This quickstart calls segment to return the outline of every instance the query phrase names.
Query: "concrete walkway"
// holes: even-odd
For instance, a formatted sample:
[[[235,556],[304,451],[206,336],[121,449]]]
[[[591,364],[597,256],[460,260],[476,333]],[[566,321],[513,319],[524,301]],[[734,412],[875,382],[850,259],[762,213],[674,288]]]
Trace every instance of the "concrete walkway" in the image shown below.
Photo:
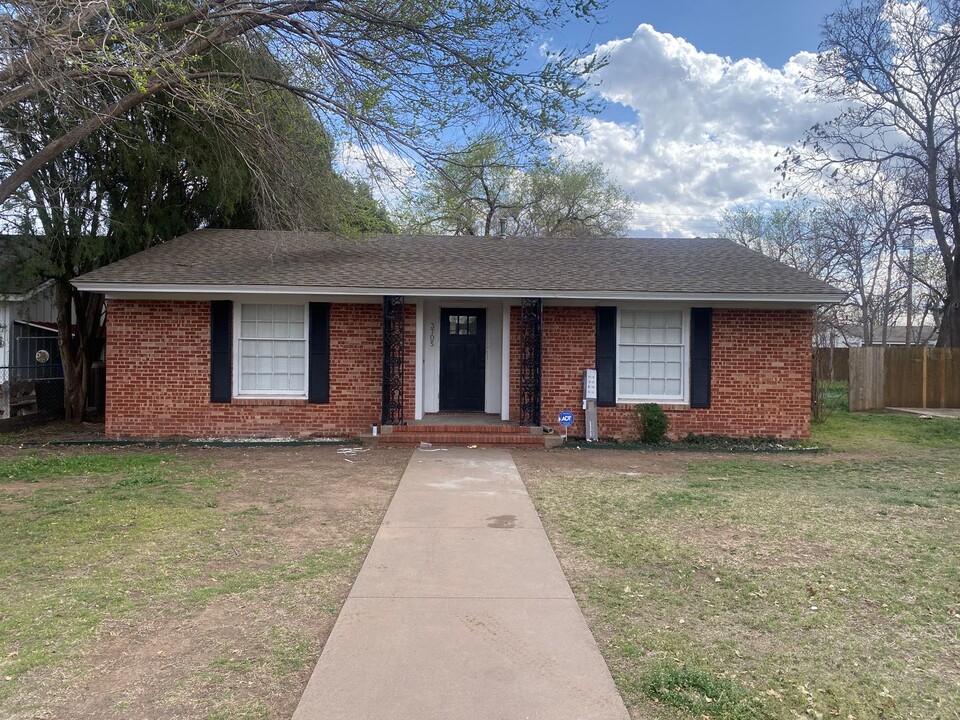
[[[923,408],[901,407],[889,407],[885,410],[898,414],[918,416],[936,417],[945,418],[960,419],[960,409],[956,408]]]
[[[433,452],[415,450],[384,520],[293,717],[297,720],[627,720],[628,714],[587,627],[508,450],[451,449]]]

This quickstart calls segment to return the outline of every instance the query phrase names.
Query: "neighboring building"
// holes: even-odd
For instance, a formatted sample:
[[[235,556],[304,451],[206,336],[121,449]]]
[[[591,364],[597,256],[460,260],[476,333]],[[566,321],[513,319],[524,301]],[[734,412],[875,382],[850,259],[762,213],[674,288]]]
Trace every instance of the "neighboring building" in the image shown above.
[[[217,436],[353,436],[371,432],[371,426],[444,420],[438,413],[483,413],[502,423],[556,426],[560,410],[575,411],[570,433],[583,435],[582,375],[585,368],[597,368],[600,436],[626,437],[632,434],[632,410],[638,402],[659,402],[667,410],[673,437],[689,433],[800,438],[809,436],[813,308],[842,298],[834,288],[727,240],[559,239],[383,236],[352,240],[316,233],[208,230],[192,233],[80,277],[74,283],[79,289],[107,294],[107,435],[139,438]]]
[[[36,364],[36,353],[43,349],[56,356],[56,362],[59,363],[59,350],[57,346],[56,313],[52,285],[48,283],[22,292],[7,292],[5,288],[0,290],[0,368],[24,368]]]
[[[27,272],[17,253],[20,236],[0,234],[0,419],[8,417],[12,414],[36,412],[35,385],[19,387],[18,381],[31,382],[39,378],[52,378],[63,376],[57,339],[55,291],[51,282],[39,283]],[[19,408],[11,406],[12,398],[17,392],[32,399]],[[11,389],[10,382],[16,384]]]
[[[55,292],[52,283],[38,281],[26,269],[18,253],[23,237],[16,235],[0,235],[0,368],[22,368],[34,365],[37,351],[43,349],[54,354],[59,364],[59,351],[55,349],[57,344]]]

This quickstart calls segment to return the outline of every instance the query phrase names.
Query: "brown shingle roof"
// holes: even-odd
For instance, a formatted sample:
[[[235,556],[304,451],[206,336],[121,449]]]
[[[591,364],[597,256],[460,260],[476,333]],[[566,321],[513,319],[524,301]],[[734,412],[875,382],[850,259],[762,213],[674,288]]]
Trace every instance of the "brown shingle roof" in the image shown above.
[[[26,294],[35,289],[44,281],[36,275],[30,261],[35,251],[35,246],[37,239],[32,236],[20,235],[0,234],[0,296],[17,295]]]
[[[319,233],[236,230],[204,230],[193,232],[77,278],[78,285],[121,290],[130,286],[195,286],[209,290],[211,286],[252,287],[261,286],[320,289],[357,289],[419,291],[454,290],[552,294],[561,293],[640,293],[822,295],[840,296],[837,289],[726,239],[561,238],[557,239],[429,236],[381,236],[350,239]]]

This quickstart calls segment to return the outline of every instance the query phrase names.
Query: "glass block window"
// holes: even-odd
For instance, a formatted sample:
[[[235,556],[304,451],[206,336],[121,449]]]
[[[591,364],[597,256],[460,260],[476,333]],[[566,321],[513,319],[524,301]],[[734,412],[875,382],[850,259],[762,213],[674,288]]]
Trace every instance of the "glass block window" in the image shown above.
[[[306,329],[304,305],[242,304],[240,308],[238,349],[239,367],[239,395],[291,395],[302,396],[306,394]]]
[[[685,377],[686,339],[684,311],[680,310],[662,310],[654,311],[620,310],[619,317],[618,359],[618,397],[627,400],[683,401],[685,392]]]

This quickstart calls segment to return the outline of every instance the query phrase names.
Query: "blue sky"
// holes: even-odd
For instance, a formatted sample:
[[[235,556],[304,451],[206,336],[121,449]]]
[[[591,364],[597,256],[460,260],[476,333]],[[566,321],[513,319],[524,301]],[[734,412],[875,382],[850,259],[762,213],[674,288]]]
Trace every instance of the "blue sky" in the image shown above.
[[[561,140],[558,153],[570,159],[600,161],[633,198],[637,207],[631,235],[715,235],[720,215],[728,208],[776,203],[779,193],[775,190],[777,151],[800,139],[805,129],[834,113],[811,99],[804,89],[820,42],[820,29],[826,15],[840,8],[841,0],[726,0],[611,0],[600,25],[574,23],[551,35],[550,45],[591,49],[600,46],[611,60],[599,78],[599,90],[609,104],[605,112],[589,121],[585,136]]]
[[[762,207],[777,204],[783,190],[776,187],[778,152],[799,141],[810,126],[834,116],[837,110],[820,103],[808,91],[824,18],[841,7],[842,0],[610,0],[600,24],[573,22],[541,39],[548,47],[604,53],[610,62],[593,79],[597,92],[606,102],[606,109],[596,117],[585,118],[582,134],[555,139],[555,153],[565,160],[599,162],[632,199],[635,210],[629,232],[633,236],[709,236],[717,234],[723,213],[739,206]],[[416,170],[400,157],[385,152],[381,161],[409,184],[417,183]],[[345,157],[345,167],[358,166],[357,158]]]
[[[759,58],[768,65],[781,66],[792,56],[801,50],[816,51],[820,40],[820,27],[825,16],[841,7],[841,0],[611,0],[602,17],[604,21],[599,27],[589,27],[584,24],[572,24],[554,36],[558,43],[572,46],[593,45],[630,34],[642,23],[648,23],[659,31],[684,38],[702,51],[737,58]]]

